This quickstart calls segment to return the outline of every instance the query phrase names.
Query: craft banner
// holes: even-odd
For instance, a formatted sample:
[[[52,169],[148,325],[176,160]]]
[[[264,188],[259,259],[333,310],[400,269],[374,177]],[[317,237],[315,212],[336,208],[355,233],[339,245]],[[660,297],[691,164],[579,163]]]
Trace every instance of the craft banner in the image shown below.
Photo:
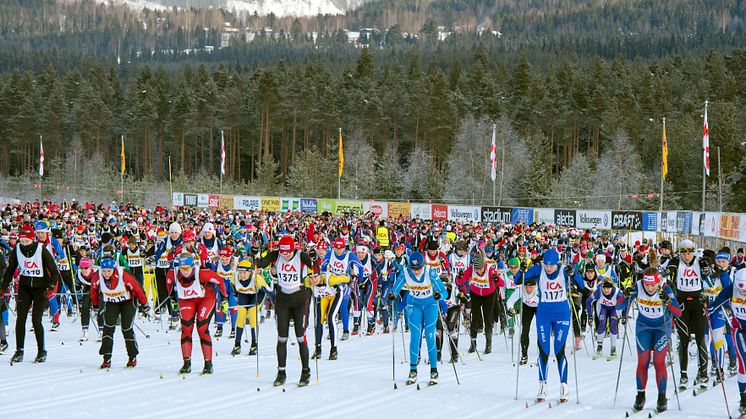
[[[303,212],[307,213],[312,212],[316,212],[317,210],[317,200],[315,199],[301,198],[300,201],[300,210]]]
[[[432,219],[435,221],[448,220],[448,206],[443,204],[432,204]]]
[[[389,202],[388,206],[389,216],[391,218],[397,218],[402,217],[409,218],[411,214],[411,207],[410,203]]]
[[[603,230],[607,230],[611,229],[611,211],[589,210],[577,210],[576,227],[584,229],[590,229],[595,228]]]
[[[178,207],[186,205],[184,203],[184,194],[179,192],[174,192],[172,195],[172,206]]]
[[[269,212],[276,212],[280,211],[280,198],[272,197],[262,197],[261,200],[261,207],[262,211]]]
[[[576,227],[576,210],[566,210],[554,209],[554,224],[558,226],[572,227]]]
[[[630,230],[637,231],[641,230],[642,226],[642,213],[634,211],[612,211],[612,229],[617,230]]]
[[[351,200],[336,200],[336,209],[335,214],[339,215],[346,214],[350,214],[359,215],[363,213],[363,201]]]
[[[452,205],[448,207],[449,221],[475,222],[480,222],[481,212],[480,207],[472,206],[454,206]]]
[[[317,202],[317,212],[320,213],[327,212],[332,213],[336,213],[336,200],[330,199],[319,199]]]
[[[247,196],[234,196],[233,202],[233,208],[237,210],[248,211],[256,211],[260,210],[260,204],[261,200],[259,197]]]
[[[432,220],[432,207],[430,204],[426,204],[412,203],[411,206],[411,218],[415,219],[419,218],[421,220]]]
[[[642,231],[653,232],[658,231],[659,227],[659,212],[642,212],[642,225],[641,227]]]

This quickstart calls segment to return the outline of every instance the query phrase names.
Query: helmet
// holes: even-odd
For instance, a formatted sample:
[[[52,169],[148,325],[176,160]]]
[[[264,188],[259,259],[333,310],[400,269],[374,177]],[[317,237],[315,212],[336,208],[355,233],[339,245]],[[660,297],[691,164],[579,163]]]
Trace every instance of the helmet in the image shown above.
[[[543,258],[543,264],[546,265],[558,265],[559,263],[559,255],[557,251],[553,249],[549,249],[544,253]]]
[[[116,263],[114,259],[110,257],[105,257],[101,259],[100,264],[100,268],[103,269],[113,269],[116,265]]]
[[[291,236],[287,235],[285,235],[280,239],[279,244],[279,251],[283,253],[288,253],[293,251],[295,247],[295,244]]]
[[[182,240],[185,242],[190,241],[194,241],[196,240],[196,236],[193,230],[189,229],[185,231],[184,231],[182,235]]]
[[[686,239],[688,240],[684,240],[679,243],[678,248],[680,252],[694,252],[694,251],[696,247],[695,243],[693,241]]]
[[[419,269],[424,267],[424,256],[419,252],[414,252],[410,257],[410,263],[409,265],[411,269]]]
[[[238,263],[237,267],[237,271],[249,271],[251,268],[251,263],[249,259],[243,259]]]
[[[182,229],[180,225],[176,222],[174,222],[170,224],[168,231],[168,233],[177,233],[181,234],[182,233]]]

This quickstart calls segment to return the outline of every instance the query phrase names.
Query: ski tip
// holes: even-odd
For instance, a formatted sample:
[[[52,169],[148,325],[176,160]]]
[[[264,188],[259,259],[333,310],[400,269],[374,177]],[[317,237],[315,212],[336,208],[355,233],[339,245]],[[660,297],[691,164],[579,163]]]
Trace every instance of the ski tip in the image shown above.
[[[551,402],[548,403],[548,408],[551,409],[553,407]]]
[[[284,389],[283,387],[282,392],[286,392],[285,387]]]
[[[398,387],[396,383],[394,383],[393,387],[395,390],[399,388]]]
[[[420,388],[420,385],[418,384],[417,383],[416,388],[419,392]]]
[[[258,386],[257,388],[257,392],[260,392],[260,388]]]
[[[653,417],[652,413],[648,413],[648,419],[651,419]]]
[[[160,373],[160,379],[163,379],[164,378],[162,373],[161,375]]]
[[[625,418],[629,418],[630,416],[629,412],[625,412]]]
[[[529,406],[528,402],[525,402],[525,406],[523,407],[528,408],[529,408]]]

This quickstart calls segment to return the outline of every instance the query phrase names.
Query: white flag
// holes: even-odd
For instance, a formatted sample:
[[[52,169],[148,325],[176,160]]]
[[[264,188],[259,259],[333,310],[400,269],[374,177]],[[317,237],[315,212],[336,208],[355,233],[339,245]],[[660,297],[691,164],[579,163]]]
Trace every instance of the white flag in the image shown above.
[[[491,145],[490,159],[491,161],[491,180],[494,182],[496,179],[496,125],[493,124],[493,131]]]
[[[225,173],[225,160],[226,156],[225,153],[224,134],[222,129],[221,131],[221,176],[226,174]]]
[[[44,170],[44,159],[43,142],[40,136],[40,144],[39,165],[39,176],[43,178]]]

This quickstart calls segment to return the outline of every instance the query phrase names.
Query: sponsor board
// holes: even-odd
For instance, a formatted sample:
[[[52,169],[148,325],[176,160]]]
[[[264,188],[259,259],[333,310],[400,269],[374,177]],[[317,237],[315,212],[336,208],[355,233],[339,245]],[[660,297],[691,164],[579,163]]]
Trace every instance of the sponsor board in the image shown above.
[[[642,231],[654,232],[658,231],[659,225],[659,212],[642,212]]]
[[[448,206],[443,204],[432,204],[432,219],[435,221],[448,220]]]
[[[534,222],[540,224],[551,225],[555,225],[555,209],[551,208],[535,208],[534,211]]]
[[[634,211],[612,211],[612,229],[617,230],[635,230],[639,231],[642,227],[642,213]]]
[[[730,213],[721,213],[720,216],[720,230],[719,237],[723,239],[730,240],[738,240],[740,237],[740,228],[741,218],[740,214]]]
[[[481,207],[481,221],[486,222],[498,224],[511,224],[512,212],[512,208],[488,207]]]
[[[511,208],[511,220],[512,224],[522,223],[529,224],[533,224],[533,217],[534,213],[532,208]]]
[[[554,209],[554,224],[558,226],[572,227],[576,227],[576,210],[568,210]]]
[[[340,215],[345,214],[350,214],[359,215],[363,213],[363,201],[349,200],[336,200],[336,214]]]
[[[411,218],[414,219],[418,218],[422,220],[432,220],[432,207],[430,204],[412,203],[411,206]]]
[[[390,202],[388,210],[389,210],[389,218],[397,218],[402,217],[409,218],[411,213],[411,203]]]
[[[481,211],[480,207],[474,206],[456,206],[450,205],[448,208],[448,219],[453,221],[472,222],[476,222],[480,221]]]
[[[197,202],[197,206],[203,208],[207,208],[209,205],[209,195],[207,194],[198,194],[197,197],[198,198]]]
[[[184,206],[187,206],[196,207],[198,203],[198,195],[196,194],[184,194]]]
[[[605,230],[611,229],[611,211],[591,210],[576,210],[576,227],[586,229],[595,228]]]
[[[182,206],[186,205],[184,203],[184,194],[179,192],[174,192],[172,195],[172,205],[176,207]]]
[[[247,196],[233,196],[233,208],[237,210],[250,211],[256,211],[260,209],[260,204],[261,200],[259,197]]]
[[[317,199],[301,198],[300,201],[300,210],[303,212],[316,212],[317,210]]]
[[[280,207],[280,211],[284,212],[289,211],[300,211],[300,198],[291,198],[285,197],[281,198]]]
[[[278,212],[280,209],[280,198],[274,197],[262,197],[261,200],[261,209],[266,212]]]
[[[336,211],[336,200],[330,199],[319,199],[317,202],[317,210],[319,213],[326,212],[335,213]]]
[[[364,211],[369,212],[376,216],[380,218],[388,218],[388,203],[383,201],[366,201],[364,204]]]

